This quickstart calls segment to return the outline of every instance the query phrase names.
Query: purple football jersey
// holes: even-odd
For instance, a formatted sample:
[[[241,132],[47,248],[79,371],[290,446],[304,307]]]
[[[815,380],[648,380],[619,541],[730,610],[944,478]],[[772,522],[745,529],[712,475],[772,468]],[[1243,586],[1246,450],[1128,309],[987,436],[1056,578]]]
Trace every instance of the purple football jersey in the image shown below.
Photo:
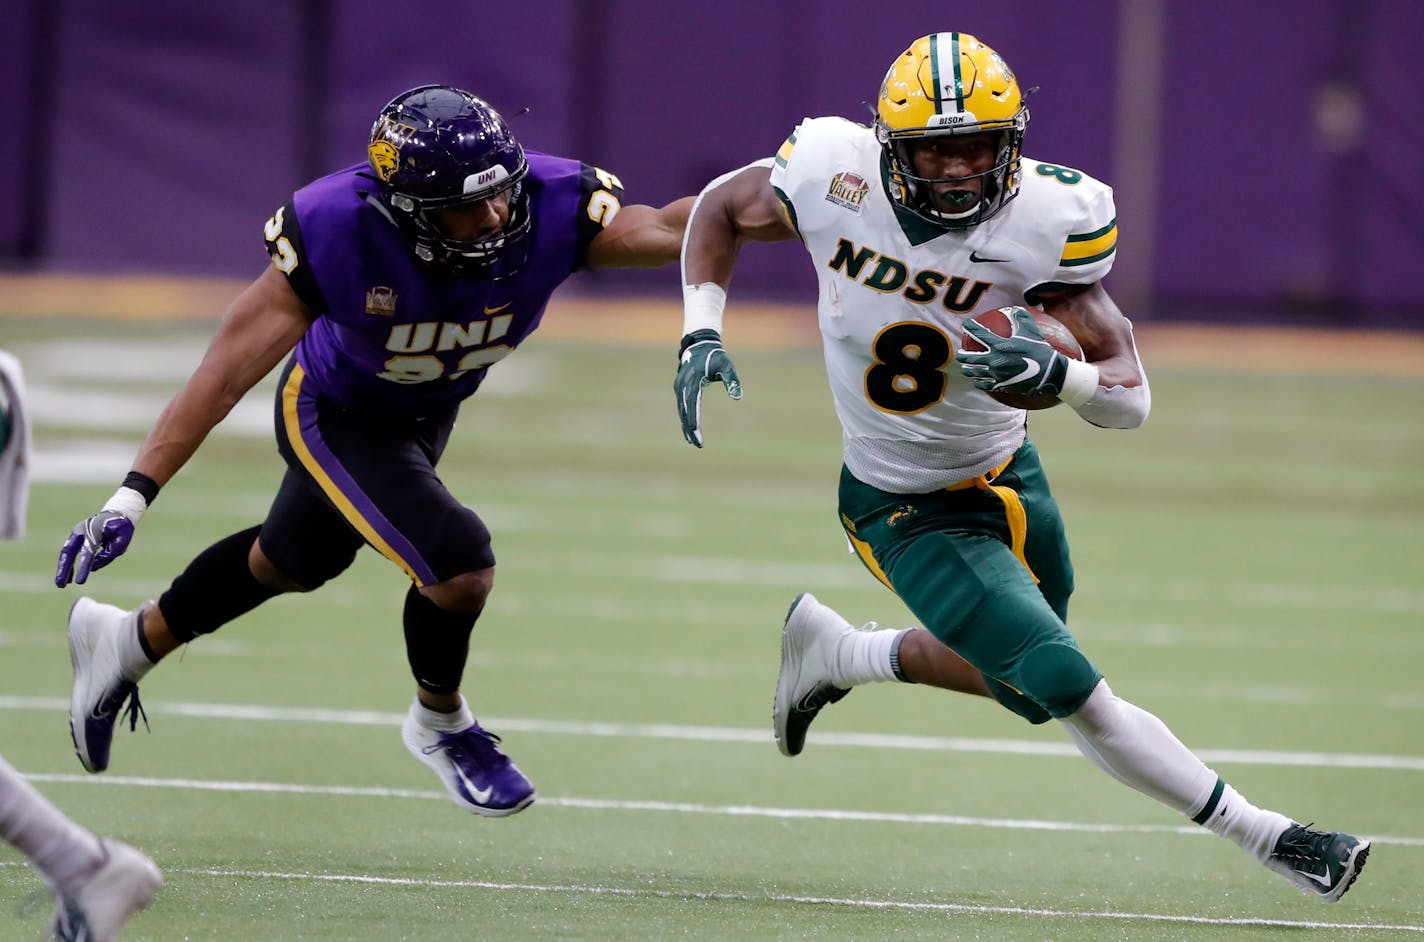
[[[300,296],[320,314],[299,343],[294,355],[318,393],[342,406],[421,418],[444,410],[475,393],[491,365],[509,353],[537,327],[553,291],[579,266],[587,244],[599,229],[588,225],[587,201],[595,188],[607,188],[607,174],[600,182],[586,164],[529,151],[526,186],[532,221],[526,262],[513,276],[498,280],[433,273],[414,257],[406,240],[381,207],[363,163],[324,177],[301,189],[268,227],[268,248]]]

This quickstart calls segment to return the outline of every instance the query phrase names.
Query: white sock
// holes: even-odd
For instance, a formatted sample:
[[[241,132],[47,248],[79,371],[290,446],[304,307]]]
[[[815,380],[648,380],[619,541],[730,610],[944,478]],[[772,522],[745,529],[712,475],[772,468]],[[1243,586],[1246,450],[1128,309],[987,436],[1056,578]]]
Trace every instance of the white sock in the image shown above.
[[[1101,681],[1077,712],[1061,720],[1080,751],[1106,773],[1241,846],[1259,862],[1265,862],[1277,838],[1291,822],[1282,815],[1255,807],[1221,779],[1177,739],[1159,718],[1113,695],[1105,680]]]
[[[121,625],[116,641],[120,667],[126,679],[136,682],[142,679],[155,665],[147,656],[138,637],[138,632],[142,630],[142,616],[136,619],[137,627],[126,622]]]
[[[424,728],[444,733],[457,732],[467,729],[474,724],[474,718],[466,700],[461,696],[459,710],[449,713],[432,710],[422,704],[418,697],[414,700],[410,712],[418,725]]]
[[[1217,798],[1214,808],[1210,807],[1210,798],[1193,817],[1193,821],[1202,825],[1213,833],[1230,839],[1260,863],[1265,863],[1272,851],[1278,838],[1294,822],[1277,812],[1258,808],[1244,798],[1231,786],[1218,779],[1221,791],[1218,797],[1214,787],[1212,796]]]
[[[849,631],[839,636],[830,663],[830,680],[836,686],[846,688],[870,682],[900,680],[897,674],[899,641],[910,629],[873,629]]]
[[[0,836],[23,852],[51,883],[67,889],[74,887],[102,863],[105,855],[96,836],[70,819],[35,789],[4,759],[0,757]]]

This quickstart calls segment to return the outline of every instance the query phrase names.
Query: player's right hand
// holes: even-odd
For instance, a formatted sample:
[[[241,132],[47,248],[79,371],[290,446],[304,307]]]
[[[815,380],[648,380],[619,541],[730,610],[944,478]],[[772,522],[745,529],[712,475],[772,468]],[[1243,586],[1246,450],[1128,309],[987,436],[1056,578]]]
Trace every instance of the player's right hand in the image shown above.
[[[685,335],[681,341],[679,366],[674,385],[679,416],[686,442],[702,448],[703,438],[700,426],[700,414],[703,388],[710,382],[719,381],[724,384],[730,399],[739,400],[742,395],[742,386],[729,356],[722,345],[720,335],[716,330],[702,329]]]
[[[72,582],[84,584],[91,572],[102,568],[126,551],[134,535],[135,521],[118,510],[104,509],[75,525],[59,552],[55,581],[56,586],[62,588]]]

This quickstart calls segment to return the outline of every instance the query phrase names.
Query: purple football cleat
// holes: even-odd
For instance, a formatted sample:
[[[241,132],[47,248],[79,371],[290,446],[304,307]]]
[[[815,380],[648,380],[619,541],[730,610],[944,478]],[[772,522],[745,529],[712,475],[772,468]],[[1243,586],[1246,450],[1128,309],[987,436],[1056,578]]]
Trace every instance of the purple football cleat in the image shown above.
[[[499,737],[481,728],[477,723],[459,732],[445,733],[421,727],[409,714],[402,725],[402,738],[410,753],[435,772],[455,802],[464,809],[477,815],[498,817],[511,815],[522,810],[535,800],[534,785],[498,747]]]

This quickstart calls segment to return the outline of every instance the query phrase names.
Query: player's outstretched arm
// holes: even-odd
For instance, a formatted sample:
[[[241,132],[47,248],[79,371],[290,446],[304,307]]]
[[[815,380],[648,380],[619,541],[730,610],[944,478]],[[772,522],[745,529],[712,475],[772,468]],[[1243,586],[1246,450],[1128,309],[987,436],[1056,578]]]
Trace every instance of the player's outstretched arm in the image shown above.
[[[677,260],[683,241],[685,226],[696,197],[688,196],[661,207],[635,204],[622,207],[609,225],[591,240],[586,251],[585,264],[592,269],[660,267]]]
[[[311,314],[279,270],[271,266],[230,305],[198,368],[160,415],[144,442],[123,485],[97,513],[75,525],[61,548],[54,582],[61,588],[73,581],[83,584],[90,574],[124,553],[132,539],[135,526],[159,490],[189,460],[212,429],[246,393],[289,353],[311,323]]]
[[[741,246],[750,241],[785,241],[797,234],[769,181],[770,161],[762,161],[716,179],[699,194],[688,222],[682,252],[684,304],[684,330],[679,352],[679,365],[674,385],[679,417],[685,439],[695,447],[702,447],[701,410],[703,388],[709,383],[721,381],[732,399],[741,398],[741,382],[720,339],[727,290]]]
[[[1083,347],[1085,359],[1097,371],[1097,383],[1072,398],[1062,396],[1086,421],[1107,428],[1135,428],[1145,421],[1151,406],[1150,386],[1136,348],[1132,327],[1100,282],[1089,286],[1076,287],[1044,298],[1043,309],[1068,327]]]

